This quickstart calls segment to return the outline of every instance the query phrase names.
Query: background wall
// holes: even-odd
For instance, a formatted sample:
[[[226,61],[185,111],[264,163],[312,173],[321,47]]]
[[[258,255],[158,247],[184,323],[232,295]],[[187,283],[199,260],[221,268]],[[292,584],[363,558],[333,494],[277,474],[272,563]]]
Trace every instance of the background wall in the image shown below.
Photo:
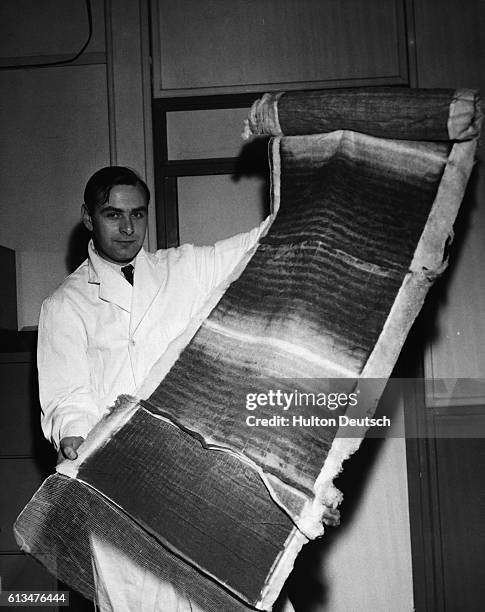
[[[0,71],[0,86],[3,92],[0,109],[0,130],[2,134],[0,181],[2,188],[2,223],[0,227],[0,244],[16,250],[19,327],[36,324],[41,301],[60,283],[69,271],[68,254],[72,233],[79,220],[85,179],[99,167],[109,163],[108,89],[106,76],[105,29],[103,0],[94,0],[93,5],[93,35],[82,64]],[[80,50],[88,35],[88,19],[84,3],[75,0],[42,3],[24,0],[20,2],[1,2],[0,17],[2,32],[0,39],[0,55],[3,65],[42,63],[64,59]]]
[[[413,517],[413,558],[416,607],[423,610],[464,610],[476,612],[482,610],[485,593],[482,568],[484,564],[485,536],[483,507],[485,503],[485,481],[483,477],[485,458],[485,263],[485,183],[483,141],[455,229],[455,236],[448,269],[429,297],[419,331],[425,350],[424,371],[428,381],[407,413],[415,414],[421,432],[436,432],[436,439],[421,439],[417,445],[409,444],[409,482],[411,509]],[[485,4],[480,0],[445,0],[428,0],[414,3],[416,85],[423,87],[461,87],[485,90],[484,64],[485,60]]]
[[[144,149],[150,149],[150,123],[144,119],[145,107],[144,73],[141,69],[142,42],[139,35],[141,21],[146,18],[137,3],[108,2],[91,0],[92,18],[92,37],[85,51],[77,61],[56,66],[20,68],[24,65],[64,62],[75,56],[87,40],[89,28],[86,0],[50,0],[43,2],[32,0],[4,0],[0,5],[0,87],[2,91],[0,106],[0,129],[2,136],[0,155],[0,173],[2,222],[0,226],[0,244],[15,250],[17,255],[18,328],[36,325],[41,302],[84,258],[85,235],[78,230],[84,185],[91,174],[101,166],[118,163],[130,165],[151,181],[151,167]],[[134,36],[127,40],[119,35],[120,21],[123,28],[130,22]],[[120,92],[119,82],[129,83]]]

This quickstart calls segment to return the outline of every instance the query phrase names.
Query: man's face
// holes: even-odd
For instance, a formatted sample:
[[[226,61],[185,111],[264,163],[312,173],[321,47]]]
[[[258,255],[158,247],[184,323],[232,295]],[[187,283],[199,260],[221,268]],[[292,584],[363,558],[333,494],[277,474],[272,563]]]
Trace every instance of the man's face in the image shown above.
[[[147,224],[147,205],[142,191],[138,186],[124,185],[116,185],[111,189],[108,201],[97,207],[92,215],[83,206],[83,223],[92,233],[93,242],[99,255],[107,261],[118,264],[124,264],[132,260],[141,249],[145,236]]]

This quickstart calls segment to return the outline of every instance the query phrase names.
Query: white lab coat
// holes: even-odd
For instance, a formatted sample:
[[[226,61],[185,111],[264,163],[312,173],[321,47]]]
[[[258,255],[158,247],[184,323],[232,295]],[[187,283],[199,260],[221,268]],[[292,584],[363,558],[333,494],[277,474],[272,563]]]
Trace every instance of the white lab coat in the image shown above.
[[[244,253],[254,245],[266,223],[250,232],[221,241],[212,247],[195,247],[190,245],[148,253],[142,249],[135,259],[134,288],[115,269],[98,255],[90,242],[89,258],[43,303],[39,320],[38,351],[39,391],[42,410],[42,427],[45,435],[58,449],[60,438],[67,436],[86,436],[120,394],[134,394],[155,362],[165,351],[169,343],[185,329],[215,287],[229,275]]]
[[[196,315],[214,288],[228,276],[247,251],[253,247],[270,222],[270,217],[253,231],[217,243],[212,247],[194,247],[190,245],[149,253],[142,250],[136,257],[133,289],[118,271],[100,257],[90,242],[88,259],[43,303],[39,323],[38,350],[39,385],[44,435],[58,447],[62,436],[85,436],[122,393],[135,394],[154,363]],[[106,542],[92,534],[91,545],[93,570],[96,588],[97,608],[103,612],[203,612],[198,606],[170,584],[161,581],[131,559],[124,558],[114,544]],[[285,612],[294,610],[287,601]]]

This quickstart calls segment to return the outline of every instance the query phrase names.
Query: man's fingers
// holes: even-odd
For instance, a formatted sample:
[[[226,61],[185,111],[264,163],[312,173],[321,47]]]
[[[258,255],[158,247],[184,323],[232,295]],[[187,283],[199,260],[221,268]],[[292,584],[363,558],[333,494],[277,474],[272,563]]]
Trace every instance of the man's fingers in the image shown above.
[[[58,463],[64,459],[66,459],[73,460],[77,458],[77,453],[72,446],[71,446],[67,444],[62,444],[58,454]]]
[[[64,449],[63,448],[65,457],[71,460],[73,460],[77,458],[77,453],[72,446],[68,446]]]
[[[77,436],[69,436],[61,439],[60,444],[60,453],[62,457],[71,460],[75,460],[78,456],[77,450],[84,440],[84,438]]]
[[[57,465],[66,459],[73,460],[77,458],[77,453],[70,447],[61,447],[58,452],[57,461]]]

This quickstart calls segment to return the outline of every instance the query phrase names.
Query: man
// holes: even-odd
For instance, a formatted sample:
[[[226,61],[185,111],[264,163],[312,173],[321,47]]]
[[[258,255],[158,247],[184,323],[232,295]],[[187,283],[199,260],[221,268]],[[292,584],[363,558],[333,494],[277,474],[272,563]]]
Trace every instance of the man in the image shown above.
[[[148,253],[143,248],[147,225],[147,214],[150,195],[146,184],[132,171],[123,167],[106,167],[95,173],[86,184],[81,220],[92,235],[88,248],[88,259],[43,303],[39,323],[38,357],[39,385],[44,435],[59,449],[59,458],[76,459],[78,448],[90,430],[122,393],[135,394],[153,364],[165,351],[170,342],[184,330],[216,286],[229,275],[244,253],[256,244],[265,223],[250,232],[222,241],[211,247],[195,247],[190,245]]]
[[[195,247],[191,245],[148,253],[143,248],[147,225],[147,214],[150,194],[146,184],[132,171],[123,167],[106,167],[95,173],[85,186],[82,221],[91,234],[87,260],[43,303],[39,322],[38,355],[39,385],[44,435],[58,448],[59,459],[76,459],[79,447],[93,427],[122,393],[134,395],[154,363],[197,314],[212,291],[229,275],[243,255],[254,246],[270,219],[254,230],[217,243],[212,247]],[[195,610],[196,606],[167,584],[160,584],[157,579],[128,559],[121,560],[114,546],[93,538],[91,543],[98,600],[101,609],[119,612],[135,610]]]

